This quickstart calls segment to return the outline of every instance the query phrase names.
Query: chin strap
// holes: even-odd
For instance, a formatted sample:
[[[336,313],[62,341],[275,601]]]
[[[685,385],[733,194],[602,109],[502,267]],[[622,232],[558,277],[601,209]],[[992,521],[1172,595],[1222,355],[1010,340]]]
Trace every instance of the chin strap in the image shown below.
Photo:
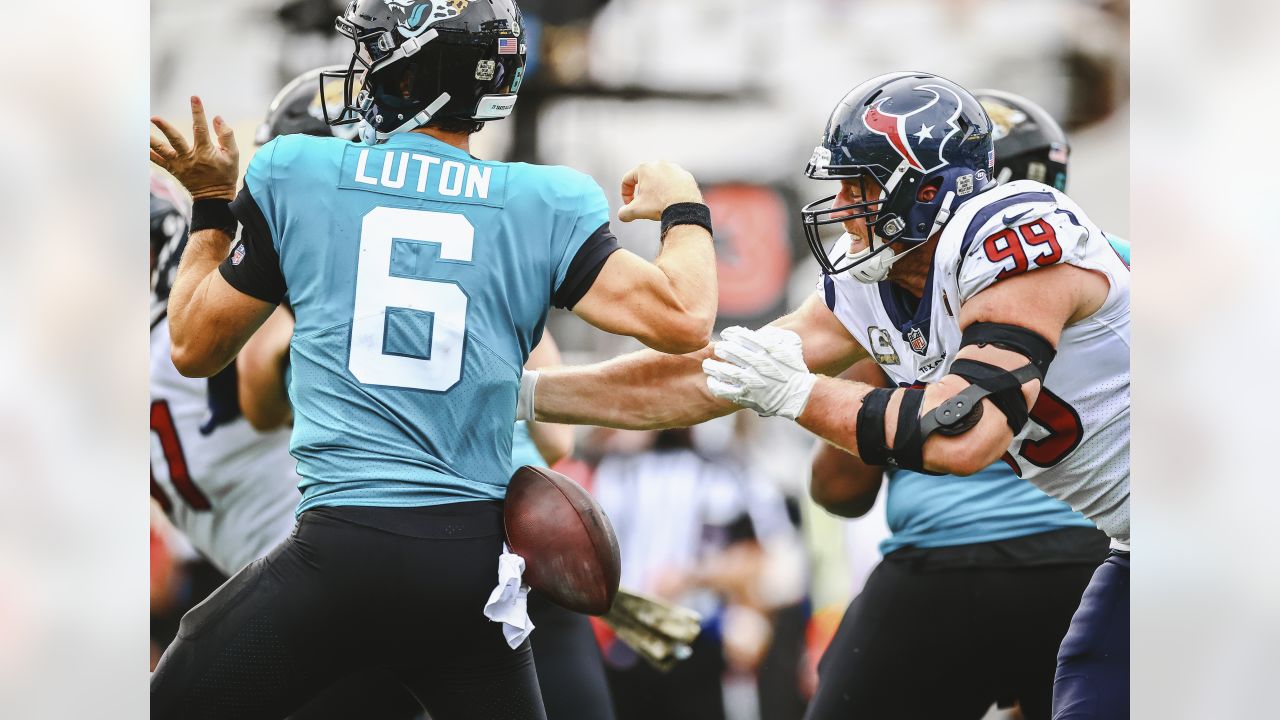
[[[848,271],[855,279],[865,284],[874,284],[886,279],[894,263],[925,243],[917,243],[897,253],[891,248],[882,248],[870,259],[855,266]],[[857,260],[870,254],[872,250],[868,247],[857,253],[847,255],[848,259]]]
[[[432,103],[398,127],[386,132],[379,131],[363,117],[359,124],[361,140],[365,143],[372,145],[386,140],[394,134],[411,131],[428,123],[434,115],[450,101],[451,97],[447,92],[437,97]]]
[[[955,197],[954,192],[948,191],[940,205],[932,226],[924,242],[916,243],[899,253],[890,248],[882,248],[870,259],[855,266],[848,271],[856,279],[865,284],[874,284],[886,279],[894,263],[921,246],[949,220]],[[847,255],[848,259],[855,261],[871,254],[872,250],[870,245],[857,253]]]

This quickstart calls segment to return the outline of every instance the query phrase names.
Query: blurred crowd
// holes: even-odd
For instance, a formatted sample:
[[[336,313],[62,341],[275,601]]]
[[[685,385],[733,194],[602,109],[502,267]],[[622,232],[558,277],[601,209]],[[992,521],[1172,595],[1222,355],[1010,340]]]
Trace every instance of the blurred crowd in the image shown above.
[[[718,326],[759,323],[777,316],[812,292],[818,271],[803,244],[796,209],[824,192],[801,174],[831,106],[861,78],[908,67],[938,73],[969,87],[996,87],[1034,98],[1063,124],[1072,139],[1071,195],[1109,232],[1128,235],[1128,4],[1126,0],[804,0],[747,6],[728,0],[521,0],[530,34],[529,71],[513,118],[489,124],[472,142],[477,157],[568,165],[590,174],[608,191],[635,162],[658,157],[678,162],[697,176],[714,217],[721,299]],[[741,413],[689,430],[638,433],[579,429],[575,453],[555,466],[595,492],[617,529],[623,560],[623,585],[695,609],[705,621],[693,656],[666,675],[650,669],[602,629],[597,633],[616,702],[640,707],[674,688],[686,702],[721,703],[728,718],[799,719],[816,682],[816,662],[849,601],[879,558],[878,544],[887,534],[882,507],[854,522],[834,518],[809,501],[806,487],[813,440],[792,423]],[[212,4],[152,0],[151,111],[180,119],[192,93],[235,126],[246,163],[254,131],[275,91],[299,72],[349,57],[350,43],[333,32],[333,19],[345,4],[336,0],[227,0]],[[216,586],[220,578],[158,513],[152,513],[152,663],[176,630],[177,618]],[[568,364],[610,357],[634,347],[555,310],[548,323]],[[648,258],[657,252],[657,232],[647,224],[613,225],[623,245]],[[647,705],[653,717],[670,712]]]

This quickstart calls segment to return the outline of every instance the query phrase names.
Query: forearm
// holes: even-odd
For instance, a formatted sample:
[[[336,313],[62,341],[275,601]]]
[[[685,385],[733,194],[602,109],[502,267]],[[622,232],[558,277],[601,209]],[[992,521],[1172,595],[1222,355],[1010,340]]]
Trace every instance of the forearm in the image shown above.
[[[669,229],[659,253],[654,263],[666,280],[671,310],[690,318],[709,339],[718,304],[718,291],[713,243],[710,234],[699,225],[678,225]]]
[[[983,416],[974,427],[959,435],[950,436],[934,433],[924,441],[922,458],[925,469],[943,474],[970,475],[995,462],[1009,445],[1012,436],[1002,414],[985,400]],[[874,388],[867,384],[819,377],[816,381],[808,403],[797,419],[798,423],[818,436],[856,456],[860,456],[857,440],[858,415],[864,399]],[[930,412],[948,398],[957,395],[965,386],[964,381],[949,375],[944,381],[927,386],[921,409],[922,415]],[[899,408],[906,390],[895,391],[884,416],[886,446],[894,449]]]
[[[825,442],[820,442],[815,450],[811,468],[810,495],[815,502],[829,512],[842,517],[855,518],[866,514],[873,506],[883,481],[884,471],[883,467],[868,465],[856,456]]]
[[[292,410],[285,381],[285,362],[288,353],[270,358],[257,358],[241,353],[237,360],[238,366],[238,385],[241,408],[245,417],[256,430],[265,431],[285,426],[292,420]]]
[[[819,376],[815,382],[808,401],[803,411],[796,419],[797,423],[834,446],[854,455],[858,454],[856,435],[857,416],[864,397],[875,388],[865,383]]]
[[[710,348],[685,355],[672,355],[645,350],[586,366],[543,369],[537,382],[534,402],[537,420],[573,424],[586,424],[629,429],[653,429],[690,426],[738,410],[736,405],[713,397],[707,389],[701,369],[701,361],[710,355]]]
[[[572,454],[574,445],[574,435],[572,426],[555,423],[532,421],[527,426],[529,435],[538,451],[549,466]]]
[[[225,340],[219,343],[219,336],[200,332],[200,326],[192,319],[207,298],[211,282],[219,264],[227,257],[231,237],[219,229],[206,229],[192,233],[183,252],[178,271],[169,295],[168,313],[173,354],[180,371],[191,376],[209,376],[221,370],[234,356],[237,348]]]

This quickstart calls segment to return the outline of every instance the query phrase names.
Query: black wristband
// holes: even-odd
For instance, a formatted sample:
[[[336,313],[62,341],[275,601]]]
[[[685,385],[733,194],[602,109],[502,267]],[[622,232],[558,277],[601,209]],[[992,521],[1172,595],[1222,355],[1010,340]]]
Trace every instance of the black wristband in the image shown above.
[[[238,221],[230,209],[230,200],[216,198],[195,200],[192,207],[190,232],[194,233],[202,230],[211,229],[222,231],[230,237],[234,237],[238,227]]]
[[[709,208],[705,204],[689,202],[671,204],[663,210],[661,217],[661,231],[660,238],[664,239],[668,231],[674,226],[690,224],[703,227],[709,234],[713,233]]]

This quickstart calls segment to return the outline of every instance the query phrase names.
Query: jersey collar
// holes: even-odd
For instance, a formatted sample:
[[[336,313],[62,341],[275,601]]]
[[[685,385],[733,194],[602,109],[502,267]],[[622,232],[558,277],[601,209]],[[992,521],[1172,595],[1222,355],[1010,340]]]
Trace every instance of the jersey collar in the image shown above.
[[[479,159],[465,151],[429,135],[413,132],[394,133],[388,140],[380,144],[384,147],[409,148],[419,148],[428,147],[433,154],[474,161],[479,161]]]

